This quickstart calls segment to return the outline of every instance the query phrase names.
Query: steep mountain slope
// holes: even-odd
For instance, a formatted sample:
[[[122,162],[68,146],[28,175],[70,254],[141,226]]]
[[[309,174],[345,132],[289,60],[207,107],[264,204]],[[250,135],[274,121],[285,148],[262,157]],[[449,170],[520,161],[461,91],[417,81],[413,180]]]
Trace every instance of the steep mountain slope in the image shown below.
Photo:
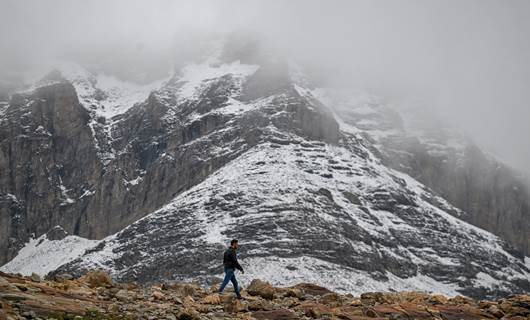
[[[40,82],[36,89],[13,95],[0,118],[0,217],[2,229],[0,236],[0,263],[8,262],[32,235],[40,236],[58,224],[69,233],[90,238],[100,238],[118,231],[141,217],[165,204],[176,195],[201,181],[209,174],[240,154],[259,140],[259,131],[254,121],[270,121],[264,118],[250,118],[236,126],[227,125],[243,109],[272,101],[259,99],[260,90],[290,90],[286,75],[277,75],[278,63],[271,61],[263,62],[260,68],[254,64],[243,64],[235,60],[224,61],[222,57],[186,67],[143,100],[130,106],[130,86],[105,91],[100,87],[113,88],[86,70],[70,65],[61,72],[53,72]],[[336,139],[336,125],[332,120],[316,124],[312,115],[300,112],[295,115],[302,131],[317,138]],[[241,101],[253,99],[252,103],[236,103],[233,96],[240,96]],[[221,134],[208,135],[219,128],[225,128]],[[146,92],[143,86],[136,97],[141,98]],[[275,77],[273,82],[266,82],[272,73]],[[290,102],[275,100],[277,104]]]
[[[425,184],[451,203],[462,210],[464,214],[460,218],[500,236],[511,244],[511,252],[521,258],[530,255],[530,190],[528,184],[519,174],[492,156],[485,153],[470,139],[456,129],[450,127],[434,117],[420,107],[400,107],[390,105],[378,97],[368,94],[339,93],[321,89],[311,91],[327,104],[333,107],[338,117],[342,120],[343,128],[363,133],[373,142],[377,152],[386,165],[406,173]]]
[[[250,270],[245,277],[263,276],[263,272],[275,272],[273,279],[280,284],[308,278],[337,289],[357,292],[377,288],[440,290],[450,294],[460,292],[474,296],[488,296],[528,290],[530,272],[524,264],[503,250],[501,240],[486,232],[454,218],[446,211],[458,211],[411,178],[383,166],[363,144],[363,138],[344,135],[339,145],[331,145],[276,131],[276,127],[270,127],[270,134],[276,139],[255,146],[190,190],[176,197],[169,205],[131,225],[116,235],[108,238],[80,259],[61,268],[58,272],[78,273],[93,268],[107,268],[116,278],[149,282],[161,279],[209,279],[211,275],[220,273],[219,256],[224,244],[232,237],[244,238],[242,255]],[[327,275],[319,279],[321,273]]]
[[[116,278],[149,282],[161,279],[210,279],[212,274],[220,274],[218,255],[230,237],[244,238],[243,256],[251,271],[247,277],[261,276],[271,268],[275,282],[282,283],[309,278],[337,289],[361,292],[370,288],[417,289],[435,288],[448,293],[460,292],[475,296],[489,296],[528,290],[529,269],[523,263],[502,249],[504,243],[494,236],[454,218],[464,214],[410,177],[388,168],[371,152],[371,144],[360,135],[341,132],[330,116],[330,111],[303,87],[287,82],[286,86],[260,91],[247,101],[249,85],[244,84],[241,92],[229,105],[232,119],[225,126],[217,128],[201,139],[209,139],[251,123],[256,144],[191,189],[178,196],[167,206],[106,239],[79,259],[60,268],[57,272],[77,273],[96,267],[108,269]],[[226,114],[226,106],[203,114],[195,113],[195,119],[202,119],[217,114]],[[342,275],[317,280],[320,273]],[[231,153],[232,147],[221,144],[216,147]],[[263,75],[257,72],[249,78],[249,82]]]

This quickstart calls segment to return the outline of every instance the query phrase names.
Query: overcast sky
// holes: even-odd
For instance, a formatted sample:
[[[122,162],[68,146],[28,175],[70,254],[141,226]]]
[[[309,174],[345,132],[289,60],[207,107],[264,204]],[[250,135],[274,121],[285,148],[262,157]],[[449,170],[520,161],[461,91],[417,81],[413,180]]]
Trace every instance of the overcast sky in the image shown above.
[[[377,1],[333,0],[201,1],[151,0],[147,1],[75,0],[0,0],[0,76],[6,77],[46,60],[77,55],[101,60],[129,62],[124,56],[137,55],[135,65],[149,64],[161,68],[155,62],[187,50],[195,34],[212,35],[233,30],[243,30],[259,35],[270,47],[305,63],[317,66],[333,80],[346,86],[374,88],[401,97],[420,98],[425,106],[468,132],[483,146],[514,167],[530,173],[530,1],[524,0],[439,0],[397,0]]]

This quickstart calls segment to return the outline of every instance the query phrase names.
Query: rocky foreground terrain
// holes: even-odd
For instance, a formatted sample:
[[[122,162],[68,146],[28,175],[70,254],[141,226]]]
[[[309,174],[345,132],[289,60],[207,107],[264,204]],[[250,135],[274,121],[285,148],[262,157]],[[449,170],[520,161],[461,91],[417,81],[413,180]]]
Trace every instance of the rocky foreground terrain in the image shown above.
[[[275,287],[264,281],[255,279],[242,292],[244,300],[236,300],[231,292],[220,295],[216,293],[217,284],[208,289],[192,283],[163,283],[144,288],[134,283],[115,283],[104,271],[92,271],[75,280],[68,274],[61,275],[54,280],[43,280],[35,274],[30,277],[0,273],[0,320],[9,319],[259,319],[456,319],[530,319],[530,295],[515,295],[495,301],[477,301],[461,296],[449,298],[442,295],[432,295],[420,292],[402,292],[394,293],[368,292],[357,297],[350,294],[339,294],[314,284],[302,283],[289,287]]]

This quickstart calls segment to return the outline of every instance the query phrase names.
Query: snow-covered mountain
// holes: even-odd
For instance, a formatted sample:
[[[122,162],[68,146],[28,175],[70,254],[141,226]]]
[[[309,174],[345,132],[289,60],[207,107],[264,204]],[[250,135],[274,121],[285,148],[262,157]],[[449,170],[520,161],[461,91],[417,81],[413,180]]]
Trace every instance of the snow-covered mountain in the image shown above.
[[[419,152],[410,152],[409,145],[421,146],[432,159],[449,158],[465,162],[467,147],[459,136],[436,140],[404,124],[404,117],[373,96],[342,97],[328,89],[313,87],[298,69],[282,60],[247,48],[227,47],[201,63],[189,64],[165,80],[147,85],[134,85],[74,66],[52,73],[31,90],[13,95],[1,115],[0,135],[2,143],[0,183],[1,252],[5,271],[77,273],[93,268],[107,269],[115,278],[148,282],[169,279],[196,279],[207,282],[221,273],[219,257],[229,238],[238,237],[242,245],[241,259],[247,270],[242,279],[265,277],[280,285],[307,279],[341,291],[392,290],[416,289],[481,297],[530,291],[530,268],[525,262],[524,248],[516,251],[502,239],[478,227],[468,210],[443,193],[442,187],[426,178],[422,170],[443,174],[426,166],[437,162]],[[499,193],[507,207],[522,203],[519,213],[505,216],[514,224],[528,213],[523,188],[515,199]],[[54,271],[56,265],[30,262],[47,259],[58,248],[71,248],[71,254],[64,254],[64,264]],[[58,225],[70,234],[54,241],[43,235]],[[470,194],[482,194],[471,185],[458,187]],[[104,238],[94,243],[77,238]],[[410,138],[418,143],[396,143]]]

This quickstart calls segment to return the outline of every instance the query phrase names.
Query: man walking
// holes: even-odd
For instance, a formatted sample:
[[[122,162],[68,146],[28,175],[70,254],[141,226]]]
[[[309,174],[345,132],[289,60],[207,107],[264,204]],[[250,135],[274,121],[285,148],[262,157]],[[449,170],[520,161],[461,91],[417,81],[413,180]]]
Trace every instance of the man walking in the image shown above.
[[[220,288],[218,292],[222,294],[224,289],[230,280],[234,286],[234,290],[238,299],[242,298],[240,294],[237,280],[235,276],[235,269],[237,269],[244,273],[243,269],[238,262],[236,250],[238,249],[238,240],[234,239],[230,242],[230,247],[225,251],[223,259],[224,268],[225,276]]]

